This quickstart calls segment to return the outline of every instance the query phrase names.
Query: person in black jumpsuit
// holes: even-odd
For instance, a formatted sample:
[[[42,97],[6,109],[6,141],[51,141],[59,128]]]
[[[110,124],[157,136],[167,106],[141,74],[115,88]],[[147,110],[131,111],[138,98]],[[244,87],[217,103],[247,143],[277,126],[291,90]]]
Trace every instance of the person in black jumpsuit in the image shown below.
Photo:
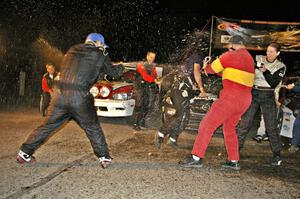
[[[156,136],[155,143],[157,148],[160,148],[165,136],[169,136],[168,144],[175,149],[179,147],[177,143],[178,138],[180,134],[185,128],[188,122],[189,118],[190,108],[190,99],[194,97],[193,90],[194,84],[197,84],[200,89],[201,94],[204,98],[206,94],[202,83],[201,76],[201,68],[203,57],[203,52],[201,49],[201,45],[190,48],[186,51],[181,62],[180,68],[174,71],[165,77],[164,77],[162,81],[161,88],[163,94],[162,103],[162,120],[161,125],[158,132]],[[170,88],[166,88],[165,83],[167,81],[172,82]],[[195,74],[198,69],[199,72]],[[201,81],[196,81],[198,79]]]
[[[92,33],[88,35],[85,43],[76,45],[70,48],[64,57],[62,62],[60,79],[58,85],[54,86],[54,91],[45,122],[31,133],[25,142],[21,146],[17,159],[19,163],[33,162],[35,160],[32,154],[60,127],[65,123],[71,119],[76,120],[80,126],[85,132],[90,141],[95,154],[99,159],[102,166],[104,168],[111,163],[111,159],[103,131],[98,121],[98,119],[94,105],[94,98],[89,92],[90,88],[98,81],[101,74],[105,73],[112,77],[117,78],[122,74],[123,70],[122,66],[113,67],[110,59],[105,50],[106,46],[102,35],[97,33]]]

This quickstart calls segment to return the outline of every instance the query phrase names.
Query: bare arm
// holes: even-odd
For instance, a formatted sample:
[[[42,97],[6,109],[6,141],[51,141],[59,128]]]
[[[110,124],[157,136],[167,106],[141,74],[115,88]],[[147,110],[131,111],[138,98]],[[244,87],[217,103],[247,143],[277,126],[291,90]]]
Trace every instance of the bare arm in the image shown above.
[[[201,68],[200,64],[194,63],[194,77],[199,88],[201,93],[201,95],[200,93],[201,97],[205,97],[206,93],[203,86],[201,75]]]

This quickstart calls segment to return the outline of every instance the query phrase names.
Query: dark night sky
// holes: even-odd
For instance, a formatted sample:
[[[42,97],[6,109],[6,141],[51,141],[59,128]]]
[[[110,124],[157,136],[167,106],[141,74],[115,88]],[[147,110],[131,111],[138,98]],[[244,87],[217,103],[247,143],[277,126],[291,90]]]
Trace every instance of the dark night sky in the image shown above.
[[[165,59],[182,38],[188,31],[192,31],[196,28],[201,29],[212,16],[224,17],[242,19],[278,21],[300,21],[297,1],[285,0],[287,1],[262,1],[264,0],[240,1],[200,0],[158,0],[154,1],[148,0],[111,0],[107,1],[93,0],[64,1],[62,0],[50,1],[28,0],[5,0],[0,3],[2,9],[0,13],[0,36],[8,49],[27,48],[39,37],[45,38],[48,42],[64,52],[73,44],[82,42],[88,33],[97,31],[103,33],[111,47],[111,57],[117,59],[137,59],[142,57],[146,51],[145,48],[154,48],[159,52],[161,60]],[[25,61],[21,59],[20,62]]]
[[[281,21],[300,21],[299,6],[299,1],[287,0],[284,1],[280,0],[243,0],[239,1],[237,0],[233,1],[219,0],[179,0],[174,3],[175,1],[167,0],[165,1],[159,1],[162,6],[169,8],[172,12],[176,12],[182,14],[208,17],[214,15],[214,16],[223,17],[245,19],[258,20],[262,20],[266,21],[270,20]]]
[[[126,61],[139,60],[144,57],[147,50],[152,49],[157,52],[157,62],[167,62],[173,57],[180,57],[180,48],[184,45],[188,46],[188,43],[184,43],[188,34],[192,33],[197,29],[202,29],[212,16],[242,19],[272,21],[300,21],[299,8],[297,0],[274,1],[254,0],[249,1],[243,0],[239,1],[203,0],[153,0],[67,0],[50,0],[46,1],[40,0],[1,0],[0,5],[0,77],[1,83],[0,96],[6,96],[7,104],[14,99],[18,90],[18,76],[20,71],[25,71],[27,75],[27,97],[33,98],[39,95],[41,77],[45,70],[44,65],[50,61],[59,67],[60,58],[57,54],[64,54],[73,44],[82,43],[89,32],[102,32],[108,44],[111,58],[115,61]],[[42,37],[47,43],[38,43]]]

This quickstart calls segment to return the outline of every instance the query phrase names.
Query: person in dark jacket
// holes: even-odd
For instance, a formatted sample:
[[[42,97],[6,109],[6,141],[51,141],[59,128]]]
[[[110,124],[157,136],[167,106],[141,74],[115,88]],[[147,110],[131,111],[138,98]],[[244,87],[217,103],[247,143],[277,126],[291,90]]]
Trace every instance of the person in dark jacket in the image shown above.
[[[197,89],[195,85],[197,85],[200,91],[200,97],[206,97],[206,93],[202,81],[201,72],[201,68],[203,60],[203,55],[206,51],[206,43],[198,43],[193,46],[187,49],[183,54],[179,69],[171,73],[164,77],[162,81],[161,92],[163,96],[162,99],[162,121],[159,130],[156,135],[155,142],[156,147],[159,149],[163,143],[165,137],[168,137],[168,144],[175,149],[179,148],[177,141],[179,136],[183,131],[188,123],[190,111],[190,99],[194,97],[193,90]],[[172,82],[170,88],[165,87],[166,81]],[[164,95],[164,90],[167,90]]]
[[[94,104],[94,98],[89,92],[90,89],[99,79],[105,73],[112,77],[116,78],[120,77],[123,71],[123,67],[119,66],[113,67],[110,59],[106,51],[107,46],[104,41],[104,37],[100,34],[96,33],[91,33],[88,36],[84,44],[79,44],[70,48],[64,57],[62,62],[60,79],[58,83],[55,82],[54,91],[45,122],[31,133],[21,147],[16,160],[20,163],[30,163],[35,161],[35,159],[32,155],[49,137],[65,123],[72,119],[76,120],[80,126],[85,132],[90,141],[95,154],[99,158],[101,166],[104,168],[108,166],[112,161],[102,129],[99,123]]]
[[[43,116],[47,115],[46,114],[46,111],[50,103],[51,97],[51,93],[53,93],[53,86],[54,80],[58,73],[55,71],[55,67],[51,64],[46,64],[46,67],[47,73],[44,74],[42,80],[42,104],[41,111]]]
[[[255,76],[254,83],[252,91],[252,101],[250,106],[246,113],[242,116],[238,130],[237,129],[240,150],[244,147],[244,143],[252,125],[254,117],[259,108],[261,109],[262,113],[265,123],[266,131],[268,134],[270,143],[270,147],[273,153],[273,159],[271,164],[274,166],[280,166],[282,161],[281,158],[281,147],[279,137],[279,133],[277,127],[277,111],[275,101],[275,97],[274,92],[276,87],[281,84],[283,78],[285,74],[286,68],[285,64],[278,59],[280,52],[280,45],[276,43],[270,43],[267,48],[266,56],[260,56],[256,57],[257,66],[255,70]]]

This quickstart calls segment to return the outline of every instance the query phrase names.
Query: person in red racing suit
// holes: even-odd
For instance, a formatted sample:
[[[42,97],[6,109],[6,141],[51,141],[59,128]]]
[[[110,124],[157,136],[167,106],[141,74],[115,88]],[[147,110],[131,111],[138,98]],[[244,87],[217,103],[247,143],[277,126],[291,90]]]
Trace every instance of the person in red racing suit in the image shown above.
[[[46,67],[47,73],[44,74],[42,80],[42,104],[41,111],[43,116],[47,115],[46,114],[46,111],[50,103],[51,98],[51,94],[53,91],[53,86],[54,80],[58,73],[55,70],[54,66],[51,64],[47,64]]]
[[[138,131],[141,130],[141,127],[145,126],[145,119],[149,111],[149,110],[153,109],[153,106],[155,102],[155,95],[157,91],[157,87],[156,83],[158,83],[156,79],[158,77],[156,69],[156,65],[154,62],[156,54],[153,52],[149,51],[146,57],[146,61],[138,64],[136,68],[137,73],[135,85],[135,107],[133,117],[133,128]]]
[[[236,131],[236,127],[241,117],[246,111],[250,105],[252,97],[251,95],[251,91],[254,81],[254,61],[251,55],[246,49],[244,45],[244,39],[240,36],[233,36],[230,40],[228,47],[230,51],[226,52],[219,58],[213,61],[211,65],[209,65],[204,69],[208,73],[214,73],[219,74],[222,78],[223,89],[221,90],[219,99],[212,104],[211,108],[202,120],[199,126],[198,134],[195,140],[193,149],[189,158],[185,159],[182,163],[182,167],[203,167],[202,160],[204,158],[206,150],[213,134],[220,125],[223,125],[223,131],[228,158],[223,167],[238,170],[240,169],[239,160],[238,141]]]
[[[94,84],[103,77],[103,72],[114,78],[119,78],[123,72],[123,66],[113,67],[110,59],[106,51],[107,46],[105,45],[103,36],[98,33],[90,33],[86,39],[85,43],[75,45],[68,50],[62,61],[60,79],[54,86],[54,90],[49,108],[49,112],[43,124],[31,132],[27,139],[22,145],[18,154],[17,159],[18,163],[30,163],[34,161],[34,157],[32,155],[54,132],[71,119],[75,120],[85,132],[92,146],[94,153],[99,159],[101,166],[104,168],[112,162],[104,134],[102,129],[99,123],[94,104],[94,99],[92,95],[89,91]]]

